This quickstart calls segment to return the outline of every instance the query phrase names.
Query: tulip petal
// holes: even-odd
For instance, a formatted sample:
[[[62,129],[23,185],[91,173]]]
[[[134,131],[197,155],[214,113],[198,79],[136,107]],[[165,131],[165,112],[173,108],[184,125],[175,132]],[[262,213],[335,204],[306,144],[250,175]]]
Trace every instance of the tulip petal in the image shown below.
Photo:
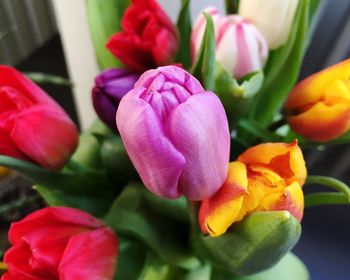
[[[172,198],[176,198],[180,196],[178,185],[179,179],[186,162],[184,157],[169,140],[165,134],[161,123],[150,105],[139,97],[146,89],[139,88],[131,91],[121,101],[120,106],[117,112],[117,124],[120,134],[129,156],[146,187],[152,192],[163,197]]]
[[[341,103],[333,106],[329,106],[322,102],[318,102],[312,107],[308,110],[303,113],[293,116],[288,117],[288,122],[293,130],[311,140],[316,141],[329,141],[334,139],[347,132],[350,128],[350,103]]]
[[[10,241],[13,245],[22,243],[22,237],[33,231],[35,229],[43,226],[48,227],[52,226],[58,223],[62,224],[79,226],[91,228],[98,228],[104,226],[101,222],[85,212],[78,209],[74,209],[65,207],[47,207],[32,213],[19,222],[12,223],[9,232],[9,237]]]
[[[237,162],[233,162],[229,164],[229,174],[227,180],[217,193],[208,199],[203,200],[200,206],[199,213],[199,223],[202,233],[208,233],[212,236],[217,236],[221,235],[235,222],[239,221],[243,216],[240,215],[240,211],[243,203],[243,194],[247,191],[248,185],[247,169],[243,163]]]
[[[187,160],[180,178],[180,191],[191,200],[202,200],[211,196],[218,190],[226,179],[228,168],[230,144],[230,137],[226,115],[221,103],[215,94],[208,92],[192,95],[187,101],[176,108],[169,117],[167,125],[167,131],[170,138],[175,147],[182,153]]]
[[[76,235],[71,238],[68,243],[65,250],[59,266],[59,279],[66,280],[72,280],[99,279],[103,280],[106,279],[113,279],[116,267],[116,258],[118,251],[118,244],[114,232],[108,228],[102,228],[96,230]]]
[[[0,65],[0,86],[5,85],[15,89],[35,103],[48,103],[52,104],[53,103],[57,106],[56,102],[39,87],[24,75],[15,69],[11,67]]]
[[[287,210],[300,222],[302,218],[303,214],[304,204],[304,196],[301,187],[298,182],[295,182],[290,185],[284,189],[283,193],[278,193],[272,194],[268,196],[261,201],[261,208],[265,211],[276,211]]]
[[[77,130],[74,124],[67,116],[62,114],[60,110],[53,110],[53,108],[48,109],[45,104],[37,105],[18,114],[10,135],[15,144],[20,147],[21,151],[37,162],[41,165],[50,169],[54,169],[62,167],[65,163],[70,155],[72,150],[74,150],[78,142],[78,135]]]
[[[350,58],[344,61],[327,68],[310,76],[299,83],[298,84],[289,95],[286,104],[286,110],[289,111],[299,107],[302,107],[306,105],[313,104],[321,100],[324,93],[324,89],[328,87],[332,83],[340,79],[345,81],[348,85],[348,80],[350,76]],[[347,93],[349,99],[349,93]]]
[[[274,171],[286,180],[287,184],[289,184],[294,181],[298,181],[302,186],[306,179],[306,175],[307,173],[303,156],[302,152],[297,143],[297,140],[289,144],[283,143],[266,143],[255,146],[250,148],[243,153],[239,156],[238,161],[242,162],[248,165],[254,164],[259,165],[267,165]]]

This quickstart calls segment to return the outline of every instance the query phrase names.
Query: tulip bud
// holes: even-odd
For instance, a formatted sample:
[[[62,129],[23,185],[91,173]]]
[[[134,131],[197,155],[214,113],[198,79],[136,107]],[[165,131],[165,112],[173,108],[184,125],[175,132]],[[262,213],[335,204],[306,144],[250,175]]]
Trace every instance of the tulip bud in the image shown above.
[[[215,8],[208,8],[204,11],[212,16],[215,29],[216,47],[215,56],[217,61],[223,66],[225,70],[237,79],[238,79],[252,72],[262,69],[267,59],[268,53],[267,44],[264,38],[257,28],[240,16],[234,15],[225,16],[225,17],[220,16]],[[205,18],[201,13],[196,22],[191,37],[192,58],[194,59],[199,52],[206,24]]]
[[[350,58],[324,70],[314,74],[297,84],[290,94],[285,105],[285,109],[287,116],[287,120],[293,130],[299,134],[313,141],[322,142],[329,141],[335,139],[350,130],[350,88],[349,84],[350,70]]]
[[[229,158],[230,137],[227,118],[223,107],[217,96],[211,92],[206,92],[197,80],[186,71],[176,66],[167,66],[145,72],[136,83],[134,88],[121,101],[117,113],[117,126],[128,154],[146,187],[152,192],[162,197],[176,198],[183,194],[192,200],[199,200],[210,197],[218,190],[226,178]]]
[[[135,83],[139,77],[139,75],[124,69],[107,69],[100,73],[95,79],[95,85],[92,91],[92,95],[93,105],[96,112],[100,119],[106,124],[113,130],[116,130],[116,125],[115,121],[117,109],[120,101],[125,94],[133,88]]]
[[[9,156],[28,161],[32,161],[44,167],[51,169],[57,169],[61,167],[66,163],[78,144],[78,132],[76,127],[72,121],[60,106],[40,88],[18,71],[10,67],[4,66],[0,66],[0,141],[0,154]]]
[[[304,183],[306,178],[306,169],[302,153],[296,141],[290,144],[280,143],[270,143],[262,144],[253,147],[244,152],[235,162],[230,163],[228,176],[226,181],[217,193],[208,199],[202,201],[199,212],[199,225],[203,233],[208,233],[212,236],[218,236],[224,234],[229,227],[234,223],[243,219],[247,214],[258,211],[279,211],[288,210],[298,221],[302,220],[304,203],[303,193],[301,187]]]
[[[269,49],[275,49],[281,46],[287,42],[298,4],[298,0],[266,0],[262,1],[250,0],[241,0],[239,4],[239,14],[253,23],[262,33],[266,39],[269,47]]]

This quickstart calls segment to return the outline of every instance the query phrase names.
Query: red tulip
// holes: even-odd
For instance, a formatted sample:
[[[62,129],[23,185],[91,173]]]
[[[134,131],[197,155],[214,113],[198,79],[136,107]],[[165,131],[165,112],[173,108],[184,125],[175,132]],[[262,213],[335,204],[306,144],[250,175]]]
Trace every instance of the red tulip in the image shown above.
[[[123,63],[130,68],[136,71],[143,72],[149,69],[155,68],[158,66],[170,64],[173,60],[178,48],[178,36],[176,28],[169,18],[159,5],[156,0],[132,0],[132,3],[125,12],[122,21],[122,32],[117,33],[111,37],[107,43],[107,48]]]
[[[57,169],[63,166],[69,158],[77,145],[78,141],[78,132],[76,127],[72,121],[60,106],[40,88],[22,74],[13,68],[5,66],[0,66],[0,154],[34,162],[47,168],[53,169]]]
[[[116,237],[113,231],[101,222],[90,215],[80,210],[71,208],[61,207],[48,207],[32,213],[22,220],[12,224],[9,233],[9,240],[13,246],[5,253],[4,261],[8,267],[8,271],[2,276],[1,280],[54,280],[58,279],[71,280],[101,279],[108,280],[113,279],[115,272],[118,245]]]

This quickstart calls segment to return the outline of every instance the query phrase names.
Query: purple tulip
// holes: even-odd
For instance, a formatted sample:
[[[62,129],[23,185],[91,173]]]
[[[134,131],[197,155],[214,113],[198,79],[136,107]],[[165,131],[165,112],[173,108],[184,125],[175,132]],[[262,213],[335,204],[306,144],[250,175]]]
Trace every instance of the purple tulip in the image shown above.
[[[187,196],[190,200],[201,200],[212,196],[225,181],[228,170],[230,143],[230,137],[227,118],[223,107],[219,99],[214,93],[205,91],[197,79],[178,66],[166,66],[145,72],[136,83],[134,88],[121,100],[117,114],[117,126],[126,149],[144,184],[152,192],[160,196],[173,199],[183,195]]]
[[[116,130],[116,126],[115,122],[116,112],[120,101],[125,94],[133,88],[135,83],[139,77],[139,75],[129,71],[125,69],[107,69],[100,73],[95,79],[95,85],[92,93],[93,105],[97,114],[104,123],[108,125],[111,129]]]

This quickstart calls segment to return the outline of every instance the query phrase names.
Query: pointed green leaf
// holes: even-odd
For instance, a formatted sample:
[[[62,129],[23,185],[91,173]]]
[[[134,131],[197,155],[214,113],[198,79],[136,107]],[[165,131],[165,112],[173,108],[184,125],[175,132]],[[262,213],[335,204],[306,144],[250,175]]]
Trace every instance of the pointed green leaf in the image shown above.
[[[191,63],[190,46],[190,41],[192,29],[190,9],[190,0],[182,0],[182,5],[179,16],[177,21],[177,25],[180,35],[180,46],[177,55],[176,61],[179,62],[186,68],[190,67]]]
[[[256,137],[260,139],[264,142],[280,142],[284,139],[283,138],[276,134],[272,132],[271,132],[264,128],[260,126],[260,124],[252,120],[245,119],[241,119],[238,124],[238,127],[245,130],[245,131],[249,132]]]
[[[194,236],[194,245],[195,249],[200,256],[209,261],[216,267],[231,273],[242,275],[248,275],[260,272],[273,266],[286,254],[292,249],[299,239],[301,232],[301,227],[297,220],[287,211],[281,211],[277,212],[257,212],[252,214],[240,222],[232,226],[229,232],[221,236],[217,237],[204,236],[198,233]]]
[[[128,6],[130,2],[129,0],[86,0],[86,8],[90,31],[99,64],[102,69],[107,68],[116,67],[120,67],[122,64],[106,49],[105,45],[110,36],[117,32],[121,30],[120,24],[124,11]]]
[[[214,90],[214,84],[215,76],[214,78],[215,70],[215,36],[214,25],[212,17],[208,13],[203,13],[206,19],[206,26],[204,34],[199,53],[196,58],[196,61],[191,70],[192,74],[199,79],[204,86],[206,90]]]
[[[307,43],[309,26],[309,12],[310,4],[309,0],[300,0],[298,6],[294,20],[293,26],[290,33],[289,38],[286,44],[274,51],[270,52],[268,61],[264,69],[265,79],[263,86],[256,97],[251,106],[248,113],[249,117],[258,121],[264,126],[267,126],[271,121],[275,115],[280,109],[286,97],[294,85],[298,77],[303,57]]]
[[[82,210],[88,212],[97,217],[101,217],[106,214],[112,203],[114,199],[115,195],[113,190],[99,190],[99,188],[103,186],[98,184],[94,186],[96,191],[95,193],[84,193],[86,192],[76,193],[62,190],[58,189],[54,189],[50,187],[42,185],[35,185],[34,188],[44,199],[49,205],[54,206],[63,206],[77,208]]]
[[[220,64],[221,63],[216,63],[214,91],[219,97],[224,106],[226,112],[230,123],[230,127],[234,127],[236,125],[237,121],[242,114],[244,114],[247,109],[252,101],[252,99],[261,87],[263,83],[264,77],[262,72],[255,72],[248,75],[242,79],[238,81],[233,78],[231,74],[226,71]]]

